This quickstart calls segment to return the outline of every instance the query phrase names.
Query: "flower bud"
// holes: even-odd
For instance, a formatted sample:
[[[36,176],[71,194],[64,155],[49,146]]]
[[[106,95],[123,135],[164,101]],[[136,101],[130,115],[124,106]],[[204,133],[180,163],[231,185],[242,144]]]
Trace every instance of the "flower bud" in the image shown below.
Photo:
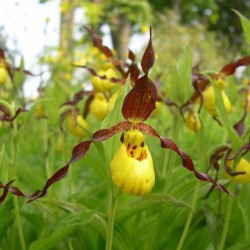
[[[108,112],[108,103],[106,98],[102,93],[99,93],[95,94],[94,98],[91,103],[89,107],[89,110],[92,115],[96,118],[101,120],[105,118]]]
[[[193,131],[196,132],[198,132],[200,130],[201,126],[200,120],[197,112],[193,110],[189,110],[187,115],[185,119],[185,122],[188,128]]]
[[[92,82],[93,86],[96,91],[103,92],[111,90],[112,88],[116,86],[116,85],[109,80],[111,78],[116,77],[116,74],[114,70],[115,69],[109,68],[105,71],[101,71],[97,74],[101,76],[105,76],[109,79],[102,79],[97,76],[93,76],[92,78]]]
[[[118,150],[111,161],[110,168],[112,179],[117,187],[121,188],[123,192],[128,194],[137,196],[144,195],[148,194],[152,189],[154,185],[155,181],[155,176],[152,158],[147,146],[144,143],[144,136],[140,131],[136,130],[129,130],[123,134],[124,142]]]
[[[88,129],[88,125],[86,121],[85,121],[81,115],[74,116],[73,114],[71,115],[70,116],[68,122],[68,128],[70,132],[78,138],[81,138],[79,139],[86,137],[86,129]]]
[[[215,95],[213,86],[209,86],[203,93],[203,98],[204,102],[203,103],[204,107],[208,112],[214,116],[218,115],[217,114],[215,104]],[[221,90],[221,92],[225,108],[227,113],[229,113],[231,110],[231,103],[229,99],[224,90]]]

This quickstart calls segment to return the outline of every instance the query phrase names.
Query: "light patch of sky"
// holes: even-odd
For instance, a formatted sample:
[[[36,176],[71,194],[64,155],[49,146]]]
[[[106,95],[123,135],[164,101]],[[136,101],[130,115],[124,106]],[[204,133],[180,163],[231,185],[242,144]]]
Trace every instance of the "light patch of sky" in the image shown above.
[[[38,0],[0,0],[0,26],[4,26],[4,33],[7,37],[7,47],[11,50],[19,51],[21,55],[15,55],[16,62],[15,60],[16,67],[20,62],[21,57],[23,57],[25,62],[25,68],[35,73],[39,73],[43,69],[38,63],[38,59],[43,51],[45,46],[54,47],[58,46],[60,25],[60,0],[52,0],[41,5]],[[41,81],[40,77],[27,77],[24,87],[24,94],[29,97],[37,94],[37,88]],[[137,35],[132,36],[129,44],[129,48],[136,53],[141,50],[148,40],[149,34]],[[104,44],[111,47],[110,29],[108,25],[103,25],[103,31],[104,35],[103,40]],[[75,22],[79,25],[87,23],[84,17],[84,11],[79,8],[75,14]],[[75,34],[75,39],[82,35],[76,31]],[[49,74],[44,74],[45,81],[49,76]]]
[[[11,50],[20,51],[20,56],[15,56],[15,63],[17,66],[20,62],[21,55],[24,59],[25,63],[25,68],[35,73],[39,72],[41,68],[38,64],[38,57],[44,49],[44,46],[57,46],[59,38],[59,0],[54,0],[44,4],[39,4],[38,0],[25,0],[21,1],[15,0],[0,0],[0,25],[4,27],[4,33],[7,37],[7,47]],[[40,81],[39,77],[28,77],[25,83],[24,92],[27,97],[35,94]],[[49,20],[46,26],[46,19]]]

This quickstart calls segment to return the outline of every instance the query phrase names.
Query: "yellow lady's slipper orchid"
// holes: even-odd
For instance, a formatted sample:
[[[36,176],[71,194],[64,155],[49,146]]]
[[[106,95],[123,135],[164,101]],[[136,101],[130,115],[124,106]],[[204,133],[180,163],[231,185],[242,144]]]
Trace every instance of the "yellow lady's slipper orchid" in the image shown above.
[[[107,68],[109,69],[105,71],[101,71],[97,74],[101,76],[105,76],[109,79],[102,79],[97,76],[93,76],[92,78],[92,82],[93,86],[96,91],[103,92],[111,90],[112,88],[116,86],[116,85],[109,80],[110,78],[115,77],[116,77],[116,73],[114,69],[110,68]]]
[[[116,186],[122,189],[123,192],[128,194],[137,196],[141,195],[145,195],[151,191],[154,185],[155,181],[155,176],[152,158],[147,146],[144,143],[144,137],[142,133],[138,130],[130,130],[125,132],[124,133],[124,141],[120,148],[119,148],[111,162],[110,167],[112,178]]]
[[[200,120],[197,112],[192,110],[189,110],[187,115],[185,119],[185,122],[188,128],[195,132],[198,132],[200,130],[201,126]]]
[[[105,118],[108,112],[108,103],[106,98],[103,93],[99,93],[95,94],[94,98],[91,103],[89,107],[89,110],[92,115],[96,118],[101,120]]]
[[[6,82],[8,78],[8,74],[7,70],[3,67],[0,67],[0,86],[4,84]]]
[[[87,129],[89,128],[87,123],[83,118],[81,115],[77,115],[76,118],[73,114],[69,117],[68,124],[68,128],[70,132],[78,138],[82,138],[87,136],[85,129]]]
[[[203,104],[205,108],[208,112],[214,116],[218,115],[217,114],[215,104],[215,94],[213,86],[209,86],[203,93],[203,97],[204,101]],[[225,108],[227,113],[229,113],[231,110],[231,103],[229,99],[224,90],[221,90],[221,92]]]
[[[230,176],[227,172],[226,174],[226,177],[230,179],[234,178],[237,184],[238,183],[246,183],[250,182],[250,164],[246,159],[242,158],[241,158],[238,164],[236,165],[235,170],[236,174],[237,172],[241,172],[243,174],[239,174],[233,177],[234,176]],[[232,168],[233,162],[234,161],[228,161],[227,166],[231,168]]]

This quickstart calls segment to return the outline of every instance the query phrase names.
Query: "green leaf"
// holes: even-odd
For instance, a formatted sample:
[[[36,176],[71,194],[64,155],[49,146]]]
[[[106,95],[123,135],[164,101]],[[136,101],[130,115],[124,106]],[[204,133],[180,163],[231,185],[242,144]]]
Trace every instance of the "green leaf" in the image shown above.
[[[233,10],[238,16],[240,19],[241,25],[243,29],[244,33],[247,43],[250,43],[250,23],[249,19],[248,19],[239,12],[237,10]]]
[[[35,241],[30,245],[29,250],[45,250],[54,249],[55,245],[61,241],[66,237],[71,234],[73,230],[74,230],[78,227],[88,223],[93,219],[94,213],[82,213],[80,214],[76,214],[70,215],[56,223],[55,222],[56,226],[52,229],[52,233],[46,238]]]
[[[127,94],[130,90],[131,88],[130,83],[130,79],[128,78],[124,87],[122,91],[118,97],[113,110],[110,112],[104,120],[101,127],[102,129],[107,128],[109,128],[119,122],[123,120],[124,120],[124,118],[121,111],[124,99]],[[105,150],[104,149],[106,162],[110,162],[113,156],[117,149],[117,145],[119,145],[119,135],[114,136],[114,137],[103,143]]]
[[[182,200],[179,200],[172,196],[167,194],[160,193],[156,193],[154,194],[150,194],[144,197],[140,198],[135,197],[137,199],[130,202],[126,202],[126,204],[118,209],[116,218],[118,219],[116,220],[124,220],[136,214],[137,213],[139,213],[148,209],[154,209],[160,206],[168,206],[173,205],[171,206],[185,207],[191,209],[192,209],[191,205],[186,202]]]
[[[14,213],[12,213],[13,209],[13,202],[11,199],[0,206],[1,221],[0,226],[0,240],[2,240],[5,236],[8,231],[8,230],[12,225],[13,227],[14,219]]]
[[[246,242],[241,242],[234,245],[229,248],[226,249],[228,250],[243,250],[250,249],[250,241]]]
[[[220,237],[222,232],[222,226],[218,218],[210,206],[206,203],[204,203],[203,206],[204,212],[206,219],[207,224],[209,229],[211,238],[213,243],[214,249],[217,249],[219,245],[220,241]]]
[[[178,90],[177,90],[179,94],[179,98],[183,104],[187,99],[188,99],[191,94],[193,90],[191,79],[193,78],[191,77],[192,71],[192,55],[191,50],[188,44],[186,44],[183,48],[183,52],[177,63],[177,76],[178,74],[177,86]]]
[[[228,118],[224,104],[224,102],[220,88],[218,86],[214,80],[210,79],[211,82],[214,89],[215,97],[216,110],[218,114],[218,116],[222,124],[226,129],[228,133],[228,135],[232,143],[233,149],[233,150],[237,150],[241,145],[241,141],[239,136],[230,123]]]
[[[4,183],[8,181],[8,170],[5,166],[6,158],[6,153],[5,144],[2,144],[2,148],[0,154],[0,181],[2,181]]]
[[[249,218],[250,212],[250,199],[249,201],[250,193],[250,186],[246,184],[244,185],[243,185],[238,198],[238,205],[242,214],[244,226],[245,228],[245,239],[249,241],[250,243],[250,222]]]
[[[21,87],[23,83],[25,78],[24,67],[24,60],[22,57],[20,63],[19,67],[19,71],[15,71],[14,76],[14,81],[15,85],[18,89],[21,88]]]

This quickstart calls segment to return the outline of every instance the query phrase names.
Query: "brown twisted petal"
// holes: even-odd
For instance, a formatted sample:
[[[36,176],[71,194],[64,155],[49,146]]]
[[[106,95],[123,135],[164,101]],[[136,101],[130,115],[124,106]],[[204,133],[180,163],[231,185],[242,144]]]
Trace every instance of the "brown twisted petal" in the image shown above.
[[[84,141],[80,143],[74,147],[72,152],[72,156],[67,165],[61,168],[50,177],[41,191],[37,191],[34,196],[33,194],[27,202],[31,202],[39,198],[40,198],[46,194],[49,187],[56,182],[60,181],[62,179],[67,175],[70,164],[74,163],[80,159],[85,156],[89,149],[92,142],[95,141],[104,141],[108,139],[114,135],[122,131],[129,129],[132,125],[131,123],[127,121],[123,121],[115,125],[108,129],[103,129],[98,131],[94,133],[92,139],[90,140]]]
[[[195,174],[196,178],[197,178],[202,181],[210,182],[211,183],[218,188],[226,193],[231,194],[225,187],[220,184],[219,184],[210,176],[208,174],[202,173],[196,170],[194,166],[193,162],[189,155],[178,148],[174,141],[165,137],[159,135],[157,131],[147,124],[140,123],[136,126],[140,131],[145,133],[151,136],[154,136],[160,139],[162,148],[170,149],[174,151],[181,157],[182,161],[182,165],[187,169]]]
[[[92,37],[94,46],[95,46],[101,50],[99,51],[102,51],[105,55],[107,58],[111,58],[113,57],[113,53],[112,52],[108,47],[103,45],[102,39],[94,33],[95,32],[86,26],[84,26],[85,29],[91,36]]]
[[[0,204],[4,201],[9,191],[9,187],[14,180],[13,180],[9,182],[4,186],[0,181],[0,188],[3,188],[3,192],[1,196],[0,197]]]
[[[10,117],[10,115],[6,109],[4,107],[0,106],[0,110],[5,114],[2,116],[0,116],[0,120],[4,121],[11,122],[16,119],[16,118],[19,114],[23,112],[27,112],[27,110],[20,108],[19,107],[13,117]]]
[[[104,141],[110,138],[116,134],[123,131],[127,130],[133,125],[129,122],[127,121],[124,121],[120,122],[108,129],[103,129],[99,130],[93,134],[92,140],[95,141]]]
[[[10,185],[15,181],[13,180],[9,182],[5,185],[3,185],[0,181],[0,189],[3,188],[3,193],[0,197],[0,204],[4,201],[7,196],[8,192],[10,192],[15,195],[17,196],[29,198],[32,198],[36,196],[40,193],[40,191],[36,191],[36,192],[30,195],[25,194],[19,189],[15,187],[11,187]]]
[[[241,58],[235,62],[228,64],[221,69],[220,72],[222,75],[227,76],[234,74],[236,69],[241,66],[246,66],[250,64],[250,56],[246,56],[246,57]]]
[[[94,76],[96,76],[101,79],[103,80],[108,79],[110,82],[115,83],[122,82],[123,84],[124,80],[125,79],[119,78],[114,78],[116,77],[108,78],[107,79],[106,75],[98,75],[94,69],[86,66],[84,65],[77,65],[73,64],[73,66],[80,68],[82,68],[87,69],[90,74]]]
[[[67,175],[69,167],[69,165],[67,165],[60,169],[48,179],[45,185],[41,191],[38,191],[34,192],[38,195],[33,195],[28,201],[27,203],[31,202],[37,199],[42,197],[43,196],[47,193],[47,189],[53,184],[58,181],[62,179]]]

